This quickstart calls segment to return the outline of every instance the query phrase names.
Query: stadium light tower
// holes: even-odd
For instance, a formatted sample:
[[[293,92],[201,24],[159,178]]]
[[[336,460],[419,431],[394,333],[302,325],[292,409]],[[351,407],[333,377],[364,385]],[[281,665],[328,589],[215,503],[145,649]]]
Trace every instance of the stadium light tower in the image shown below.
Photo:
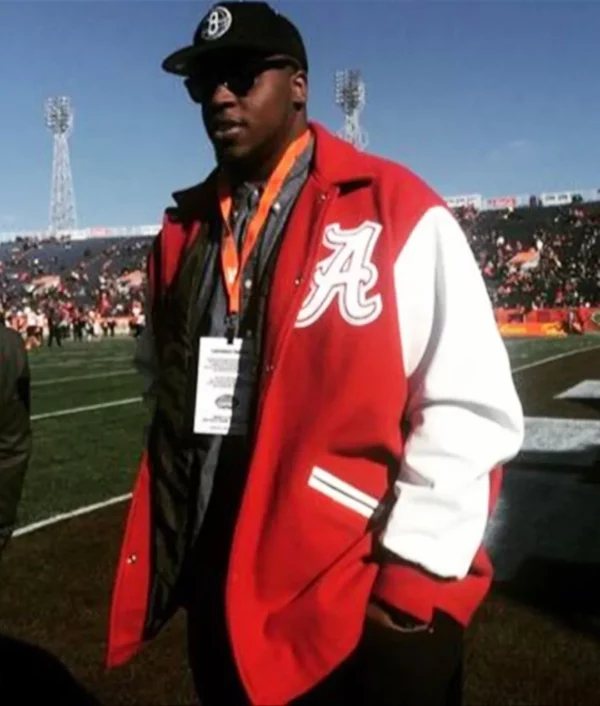
[[[346,70],[335,72],[335,103],[344,111],[345,120],[343,128],[337,134],[360,150],[364,150],[368,143],[368,135],[360,123],[360,115],[366,105],[366,95],[365,86],[359,70]]]
[[[73,112],[70,99],[64,96],[48,98],[45,104],[45,121],[53,136],[53,151],[52,174],[50,205],[50,222],[49,229],[51,233],[55,234],[60,231],[77,229],[77,221],[72,172],[71,170],[68,140],[73,130]]]

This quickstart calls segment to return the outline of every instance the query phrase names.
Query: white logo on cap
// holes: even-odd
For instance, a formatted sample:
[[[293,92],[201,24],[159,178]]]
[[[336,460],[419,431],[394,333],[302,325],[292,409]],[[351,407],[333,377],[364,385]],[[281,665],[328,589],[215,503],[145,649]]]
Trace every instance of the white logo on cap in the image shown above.
[[[211,10],[202,23],[201,35],[204,40],[212,41],[220,38],[228,32],[232,24],[232,17],[231,13],[226,7],[220,6],[216,6]]]

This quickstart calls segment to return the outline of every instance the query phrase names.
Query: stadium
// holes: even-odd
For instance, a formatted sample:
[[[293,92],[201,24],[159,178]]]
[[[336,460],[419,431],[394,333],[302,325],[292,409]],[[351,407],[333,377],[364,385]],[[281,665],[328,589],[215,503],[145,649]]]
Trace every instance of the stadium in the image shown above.
[[[468,634],[466,702],[470,706],[516,704],[598,704],[600,691],[600,610],[597,599],[600,582],[600,528],[596,514],[600,501],[600,269],[600,189],[570,188],[560,192],[486,197],[478,193],[445,198],[464,230],[484,278],[509,355],[526,418],[525,442],[519,455],[507,468],[501,499],[485,539],[496,568],[494,587]],[[141,382],[132,362],[135,340],[144,328],[145,261],[159,225],[79,228],[58,218],[46,230],[0,233],[0,313],[7,325],[22,333],[31,357],[34,451],[19,512],[19,526],[3,560],[3,572],[10,577],[0,594],[2,631],[41,649],[61,660],[80,684],[105,704],[196,704],[185,658],[184,621],[179,618],[130,665],[107,673],[103,667],[109,601],[125,516],[139,457],[146,414],[141,401]],[[348,106],[339,102],[346,115],[345,138],[364,148],[364,133],[358,122],[364,87],[357,72],[343,76],[356,94]],[[69,179],[53,182],[54,213],[71,211]]]
[[[600,676],[598,608],[596,598],[600,537],[596,515],[600,491],[596,479],[600,433],[599,332],[600,290],[598,286],[600,202],[580,200],[575,193],[559,205],[523,204],[515,196],[501,202],[501,208],[487,209],[474,196],[449,200],[465,229],[485,277],[510,356],[527,419],[526,440],[520,457],[508,468],[501,502],[489,531],[489,544],[496,566],[496,585],[471,633],[473,661],[467,686],[468,704],[596,703]],[[20,529],[5,559],[5,570],[11,578],[0,598],[0,616],[6,630],[56,653],[106,704],[168,704],[176,693],[181,703],[192,703],[179,625],[175,625],[128,668],[104,675],[100,670],[112,574],[128,497],[138,457],[145,414],[140,401],[140,382],[131,364],[135,334],[129,325],[143,305],[143,268],[151,236],[96,236],[82,237],[18,237],[0,245],[2,300],[5,317],[27,335],[28,317],[48,331],[44,313],[49,306],[59,306],[65,330],[63,347],[32,345],[31,356],[35,448],[20,511]],[[74,341],[77,311],[86,323],[82,342]],[[114,337],[103,321],[118,321]],[[499,671],[505,674],[500,684],[489,676]],[[171,664],[168,675],[157,670]],[[62,591],[67,580],[72,590]]]

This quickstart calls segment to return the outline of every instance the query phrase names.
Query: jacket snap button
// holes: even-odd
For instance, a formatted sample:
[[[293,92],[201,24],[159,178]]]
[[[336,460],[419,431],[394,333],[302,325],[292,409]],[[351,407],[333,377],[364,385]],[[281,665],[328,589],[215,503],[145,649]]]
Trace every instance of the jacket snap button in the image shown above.
[[[128,556],[126,561],[128,565],[134,564],[137,560],[137,555],[135,554],[130,554],[132,555]]]

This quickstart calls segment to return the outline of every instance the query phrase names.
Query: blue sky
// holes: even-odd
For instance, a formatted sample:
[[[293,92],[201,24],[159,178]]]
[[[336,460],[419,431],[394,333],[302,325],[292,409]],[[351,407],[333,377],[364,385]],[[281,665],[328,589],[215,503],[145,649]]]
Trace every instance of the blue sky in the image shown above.
[[[474,193],[497,196],[575,188],[600,188],[600,40],[600,3],[571,1],[485,0],[466,2],[422,0],[273,0],[302,30],[310,56],[310,110],[312,118],[337,131],[344,119],[333,101],[333,73],[339,68],[361,68],[368,90],[363,122],[370,136],[369,150],[408,165],[445,196]],[[181,82],[161,72],[160,63],[166,54],[190,41],[195,26],[212,3],[181,0],[39,0],[0,0],[0,84],[3,93],[0,114],[0,231],[42,229],[48,226],[52,142],[43,120],[43,104],[47,95],[71,95],[75,110],[75,130],[71,140],[71,156],[80,227],[158,223],[173,190],[198,182],[214,164],[197,107],[188,102]]]

